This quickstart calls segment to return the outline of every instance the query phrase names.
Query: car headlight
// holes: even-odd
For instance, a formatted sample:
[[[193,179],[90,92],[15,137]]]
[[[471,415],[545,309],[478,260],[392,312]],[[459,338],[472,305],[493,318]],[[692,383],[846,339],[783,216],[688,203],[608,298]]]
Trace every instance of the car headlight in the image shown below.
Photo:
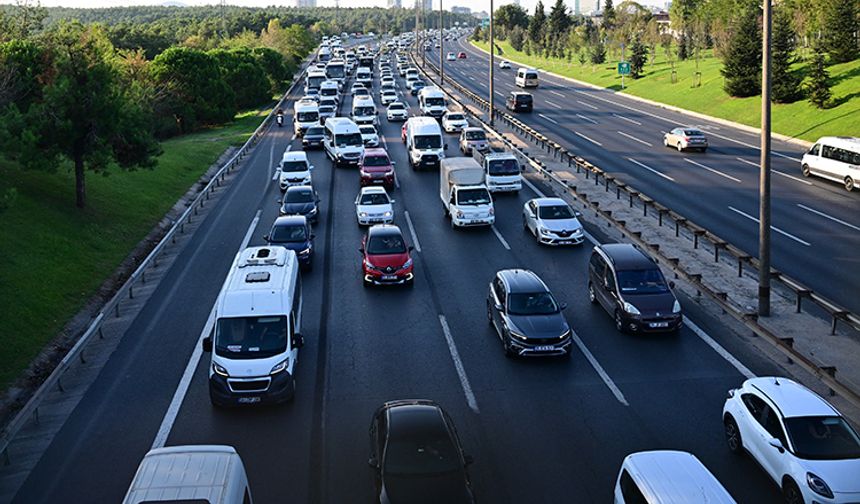
[[[278,363],[274,366],[273,367],[270,372],[270,375],[273,375],[282,372],[288,368],[289,364],[289,358],[286,359]]]
[[[490,216],[494,216],[494,207],[491,206],[488,212],[488,213]]]
[[[635,315],[639,315],[641,313],[640,312],[635,306],[630,303],[625,301],[624,303],[623,301],[623,310],[629,314]]]
[[[539,230],[540,234],[547,235],[551,234],[550,233],[550,230],[546,228],[541,227]]]
[[[681,306],[679,302],[679,301],[676,300],[673,305],[672,312],[676,314],[680,313],[681,311]]]
[[[509,330],[509,334],[514,338],[522,341],[526,341],[527,337],[524,335],[520,333],[513,330]]]
[[[226,369],[222,366],[214,362],[213,361],[212,366],[213,371],[217,374],[225,377],[229,377],[229,374]]]
[[[392,211],[387,211],[382,215],[385,217],[391,217],[392,215]]]
[[[359,212],[358,216],[364,218],[368,216],[368,213],[366,212]]]
[[[818,476],[812,473],[808,472],[806,476],[808,485],[811,490],[818,494],[823,496],[827,498],[833,498],[833,493],[827,484]]]
[[[401,266],[401,269],[405,269],[410,267],[411,265],[412,267],[413,261],[411,257]]]
[[[572,332],[569,328],[567,331],[566,331],[561,335],[559,337],[560,340],[563,340],[571,336]]]
[[[462,218],[466,215],[463,212],[458,210],[456,214],[458,218]]]

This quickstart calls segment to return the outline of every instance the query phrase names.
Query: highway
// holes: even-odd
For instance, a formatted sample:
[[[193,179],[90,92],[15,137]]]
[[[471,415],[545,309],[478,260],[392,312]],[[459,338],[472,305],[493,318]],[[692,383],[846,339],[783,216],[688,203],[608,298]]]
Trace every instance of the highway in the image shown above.
[[[756,134],[653,106],[607,90],[599,90],[542,73],[539,88],[527,90],[534,95],[534,112],[516,114],[520,120],[633,187],[758,258],[758,225],[759,138]],[[804,148],[773,138],[772,151],[772,265],[816,291],[854,312],[860,312],[860,278],[847,272],[856,270],[859,261],[852,252],[860,247],[860,222],[857,217],[860,200],[859,192],[848,193],[838,184],[815,177],[807,179],[800,174],[800,160]],[[488,100],[488,55],[474,48],[464,38],[446,44],[444,51],[466,52],[469,58],[444,62],[445,74]],[[678,126],[699,126],[708,136],[710,147],[706,153],[677,151],[663,146],[663,133]],[[513,90],[517,64],[510,69],[499,69],[497,56],[494,82],[497,108],[504,110],[506,96]],[[438,48],[425,54],[438,66]]]
[[[720,412],[728,389],[740,385],[745,375],[687,326],[676,336],[641,337],[618,334],[609,315],[587,301],[585,279],[590,243],[574,248],[540,248],[519,223],[522,204],[543,189],[539,185],[496,200],[496,229],[450,230],[438,200],[438,172],[412,172],[400,139],[400,123],[388,123],[382,113],[380,129],[397,169],[399,188],[394,191],[396,220],[415,249],[416,278],[414,288],[362,288],[358,248],[363,231],[356,225],[353,202],[360,186],[355,169],[334,169],[321,151],[311,152],[314,182],[322,201],[322,212],[316,228],[315,268],[304,275],[304,346],[299,355],[295,401],[281,406],[224,410],[210,406],[207,385],[208,355],[199,360],[199,341],[234,255],[243,244],[259,245],[277,214],[279,191],[272,179],[274,162],[286,148],[302,148],[289,127],[272,129],[251,154],[217,206],[171,268],[110,359],[18,493],[14,502],[23,504],[120,502],[140,461],[161,433],[167,445],[207,443],[235,445],[246,466],[255,503],[365,503],[373,497],[367,433],[373,411],[386,399],[429,398],[439,402],[453,417],[467,452],[476,458],[470,469],[478,501],[488,503],[609,502],[622,457],[643,449],[681,449],[696,454],[739,502],[779,502],[780,492],[750,458],[733,457],[725,446]],[[497,269],[526,266],[540,275],[568,307],[565,313],[579,340],[571,359],[507,360],[484,315],[487,285]],[[785,373],[757,355],[683,298],[688,316],[755,374]],[[459,155],[454,135],[447,135],[448,155]],[[678,198],[701,201],[702,195],[679,193]],[[662,167],[682,181],[680,170]],[[181,380],[187,366],[190,381]],[[407,98],[414,114],[416,100]]]

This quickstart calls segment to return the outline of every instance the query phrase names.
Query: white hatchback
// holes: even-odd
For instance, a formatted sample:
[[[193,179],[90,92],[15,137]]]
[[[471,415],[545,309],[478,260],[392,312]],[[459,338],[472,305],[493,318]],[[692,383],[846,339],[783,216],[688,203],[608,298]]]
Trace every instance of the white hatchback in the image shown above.
[[[382,105],[387,105],[397,100],[397,96],[396,92],[392,89],[383,89],[380,93],[380,101]]]
[[[367,187],[362,187],[355,201],[357,221],[359,226],[364,226],[376,224],[388,224],[393,223],[394,217],[393,206],[394,200],[390,199],[384,187],[376,186],[369,186]]]
[[[460,112],[449,112],[451,111],[445,113],[442,120],[443,129],[448,133],[457,133],[469,126],[469,124],[464,114]]]
[[[397,101],[390,104],[389,105],[386,113],[388,121],[404,121],[408,119],[408,111],[405,104],[401,102]]]

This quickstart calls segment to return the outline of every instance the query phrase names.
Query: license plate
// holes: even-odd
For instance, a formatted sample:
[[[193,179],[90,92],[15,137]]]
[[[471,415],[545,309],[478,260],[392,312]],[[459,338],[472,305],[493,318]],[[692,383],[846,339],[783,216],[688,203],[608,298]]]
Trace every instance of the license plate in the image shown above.
[[[244,404],[256,403],[260,402],[260,397],[240,397],[238,400],[239,403]]]
[[[654,322],[656,323],[651,323],[650,322],[649,327],[654,328],[663,328],[668,327],[669,323],[667,322]]]
[[[394,275],[383,275],[382,278],[382,280],[396,280],[398,276]]]
[[[536,352],[537,351],[550,351],[554,350],[554,347],[552,346],[539,346],[535,347]]]
[[[558,242],[558,243],[564,245],[570,244],[573,242],[570,240],[563,240]]]

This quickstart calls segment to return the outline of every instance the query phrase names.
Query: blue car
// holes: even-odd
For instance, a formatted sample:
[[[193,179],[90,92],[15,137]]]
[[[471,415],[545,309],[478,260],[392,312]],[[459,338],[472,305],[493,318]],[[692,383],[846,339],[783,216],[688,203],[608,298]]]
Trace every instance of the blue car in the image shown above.
[[[276,219],[269,233],[263,237],[269,245],[282,246],[295,252],[299,262],[303,269],[308,270],[312,267],[313,247],[314,234],[312,232],[311,227],[306,217],[301,215],[293,215],[289,216],[283,216]]]

